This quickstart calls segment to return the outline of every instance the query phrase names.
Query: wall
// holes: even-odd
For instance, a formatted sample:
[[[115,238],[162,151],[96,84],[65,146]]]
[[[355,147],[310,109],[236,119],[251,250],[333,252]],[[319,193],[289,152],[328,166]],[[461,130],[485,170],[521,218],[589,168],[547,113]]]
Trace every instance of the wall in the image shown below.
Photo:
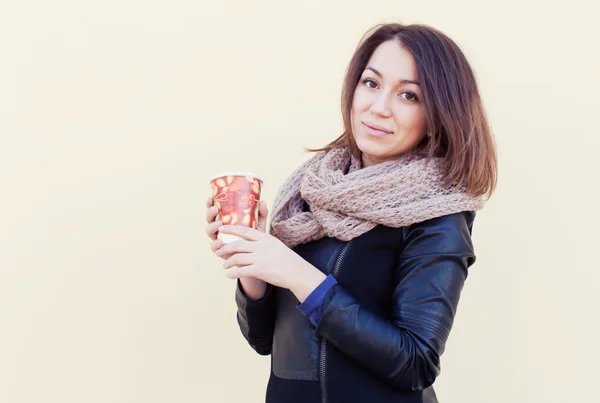
[[[340,134],[339,92],[346,64],[362,34],[373,24],[392,21],[425,23],[437,27],[457,41],[473,65],[498,144],[501,178],[496,195],[479,215],[473,235],[478,259],[469,276],[436,388],[442,402],[505,403],[600,401],[600,391],[595,385],[599,356],[594,344],[600,337],[597,318],[600,272],[596,255],[598,238],[598,106],[600,58],[592,39],[600,34],[591,3],[573,1],[553,6],[541,1],[492,3],[463,0],[448,2],[373,1],[369,2],[194,1],[148,2],[131,0],[92,2],[3,1],[0,7],[0,229],[0,403],[66,403],[263,402],[270,358],[257,356],[245,343],[237,329],[233,297],[234,283],[227,279],[204,234],[204,202],[209,193],[207,180],[215,171],[250,170],[266,178],[265,199],[271,205],[276,190],[291,170],[308,157],[301,148],[321,146]]]

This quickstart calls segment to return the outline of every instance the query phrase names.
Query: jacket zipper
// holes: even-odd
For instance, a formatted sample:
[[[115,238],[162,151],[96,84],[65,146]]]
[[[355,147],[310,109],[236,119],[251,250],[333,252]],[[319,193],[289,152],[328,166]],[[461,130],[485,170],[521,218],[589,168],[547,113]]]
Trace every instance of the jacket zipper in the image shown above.
[[[321,403],[327,403],[326,371],[326,363],[327,341],[323,338],[321,339],[320,354],[320,362],[319,366],[321,385]],[[348,248],[351,242],[351,241],[344,245],[337,258],[332,271],[332,276],[337,279],[341,264]]]

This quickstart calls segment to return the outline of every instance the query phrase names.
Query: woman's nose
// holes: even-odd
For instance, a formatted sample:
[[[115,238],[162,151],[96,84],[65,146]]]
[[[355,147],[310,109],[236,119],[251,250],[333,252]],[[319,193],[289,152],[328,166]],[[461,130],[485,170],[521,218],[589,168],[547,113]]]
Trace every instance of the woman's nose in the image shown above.
[[[370,108],[370,110],[374,113],[382,116],[387,117],[391,116],[391,111],[389,103],[389,98],[388,94],[381,93],[374,101]]]

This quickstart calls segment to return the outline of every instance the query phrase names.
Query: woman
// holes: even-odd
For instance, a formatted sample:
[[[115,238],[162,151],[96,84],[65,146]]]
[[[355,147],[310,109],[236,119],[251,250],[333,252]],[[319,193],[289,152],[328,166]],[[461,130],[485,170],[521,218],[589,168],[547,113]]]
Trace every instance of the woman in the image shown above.
[[[261,355],[271,354],[271,374],[266,397],[267,403],[438,402],[431,386],[440,372],[440,361],[453,321],[468,268],[476,261],[470,236],[475,214],[494,191],[496,180],[496,158],[494,145],[472,71],[462,52],[451,39],[433,28],[421,25],[388,24],[377,26],[363,38],[349,64],[341,97],[345,133],[311,157],[288,178],[275,199],[269,235],[266,231],[267,206],[261,202],[258,229],[224,225],[215,219],[217,212],[210,198],[207,203],[207,233],[212,240],[212,250],[224,259],[228,277],[239,279],[236,295],[238,321],[244,338]],[[218,231],[245,239],[224,245],[216,237]]]

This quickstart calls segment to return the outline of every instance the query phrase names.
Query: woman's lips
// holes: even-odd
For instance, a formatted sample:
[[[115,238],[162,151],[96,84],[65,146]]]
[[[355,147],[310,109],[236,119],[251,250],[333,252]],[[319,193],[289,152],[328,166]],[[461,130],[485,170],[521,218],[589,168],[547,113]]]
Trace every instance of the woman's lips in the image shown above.
[[[362,123],[366,130],[368,134],[378,137],[383,137],[392,134],[392,132],[387,130],[372,126],[363,122],[364,123]]]

